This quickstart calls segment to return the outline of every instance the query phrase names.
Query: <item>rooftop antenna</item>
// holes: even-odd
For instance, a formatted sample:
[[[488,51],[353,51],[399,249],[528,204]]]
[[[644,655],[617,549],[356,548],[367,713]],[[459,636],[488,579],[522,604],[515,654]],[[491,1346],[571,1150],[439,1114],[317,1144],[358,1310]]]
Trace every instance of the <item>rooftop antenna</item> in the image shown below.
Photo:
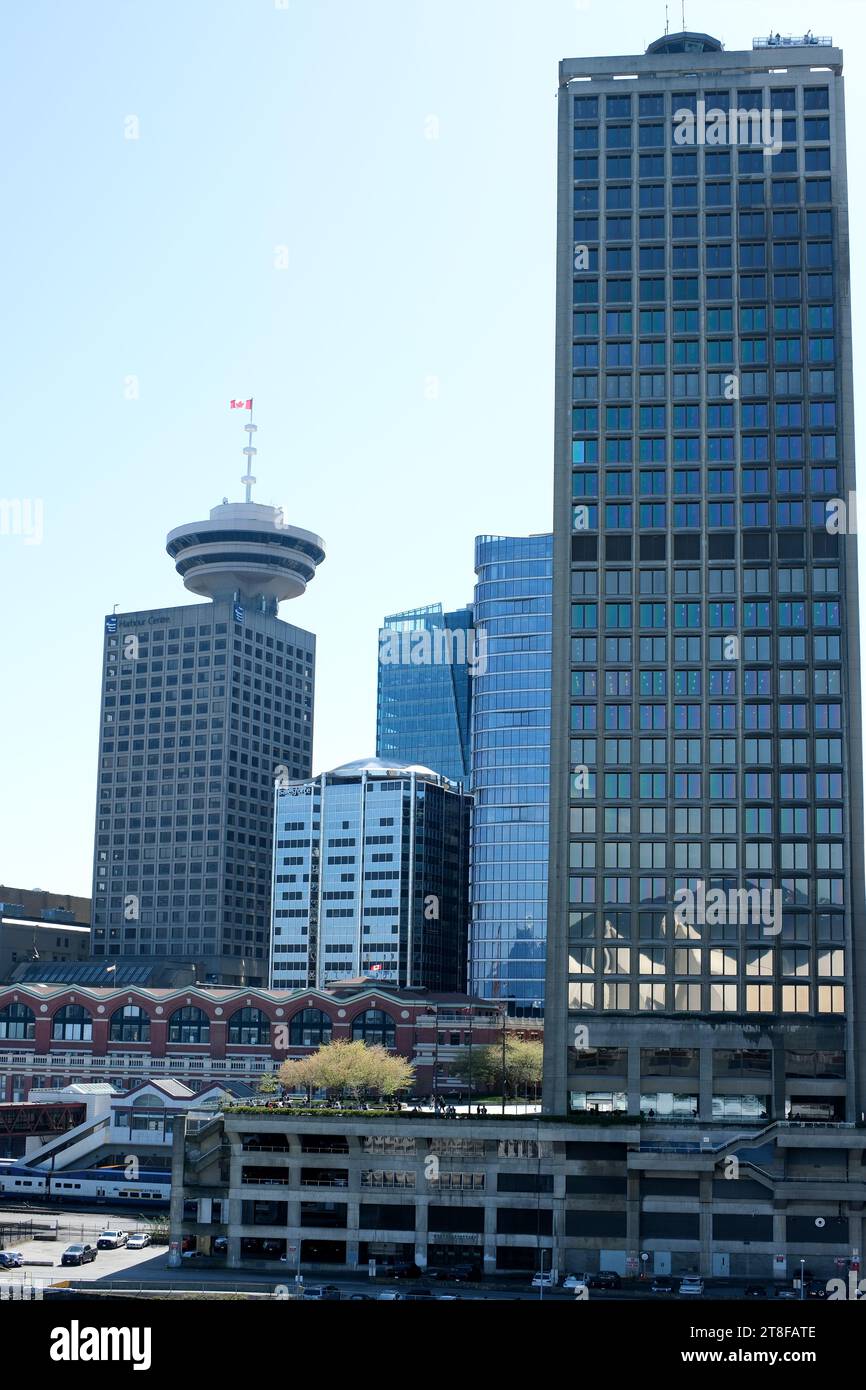
[[[665,7],[665,32],[666,37],[669,33],[669,5],[666,0]]]
[[[686,30],[685,4],[685,0],[682,0],[682,30],[685,34]]]
[[[252,462],[258,450],[252,445],[252,435],[257,432],[257,427],[253,422],[253,398],[248,398],[244,400],[230,400],[230,409],[242,408],[249,411],[249,421],[243,426],[249,441],[242,451],[246,457],[246,471],[241,480],[245,487],[245,503],[252,502],[251,492],[252,485],[256,483],[257,479],[251,472]]]

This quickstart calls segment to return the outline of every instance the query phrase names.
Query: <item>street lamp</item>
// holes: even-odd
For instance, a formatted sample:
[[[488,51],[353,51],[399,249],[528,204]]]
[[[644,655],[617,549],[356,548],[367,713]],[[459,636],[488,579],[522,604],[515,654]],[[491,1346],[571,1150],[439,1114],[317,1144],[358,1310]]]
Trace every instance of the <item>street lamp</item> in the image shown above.
[[[800,1297],[801,1301],[804,1300],[805,1294],[805,1258],[800,1258]]]

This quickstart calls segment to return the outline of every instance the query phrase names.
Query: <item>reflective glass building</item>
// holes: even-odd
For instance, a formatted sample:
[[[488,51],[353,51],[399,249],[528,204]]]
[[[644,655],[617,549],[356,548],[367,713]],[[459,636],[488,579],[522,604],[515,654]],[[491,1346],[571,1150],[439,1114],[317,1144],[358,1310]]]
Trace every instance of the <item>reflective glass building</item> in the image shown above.
[[[372,758],[359,760],[310,780],[290,781],[277,789],[275,811],[273,909],[270,985],[274,988],[311,987],[368,974],[391,985],[463,992],[466,981],[470,796],[426,767]]]
[[[728,52],[707,34],[666,35],[642,55],[572,59],[560,64],[550,889],[545,1081],[549,1111],[607,1110],[709,1123],[858,1119],[864,1107],[864,941],[861,723],[855,545],[846,534],[845,508],[854,479],[845,126],[841,52],[828,39],[758,40],[750,51]],[[745,890],[763,904],[760,915],[739,896]]]
[[[471,771],[470,732],[472,690],[470,669],[473,650],[473,616],[471,607],[444,613],[440,603],[387,616],[379,635],[376,755],[384,759],[424,764],[452,780],[468,785]]]
[[[522,537],[478,536],[475,549],[475,621],[484,660],[478,664],[473,691],[472,776],[474,803],[472,845],[472,917],[470,933],[470,990],[481,997],[509,1001],[509,1011],[518,1016],[537,1015],[543,1010],[547,885],[552,535]]]

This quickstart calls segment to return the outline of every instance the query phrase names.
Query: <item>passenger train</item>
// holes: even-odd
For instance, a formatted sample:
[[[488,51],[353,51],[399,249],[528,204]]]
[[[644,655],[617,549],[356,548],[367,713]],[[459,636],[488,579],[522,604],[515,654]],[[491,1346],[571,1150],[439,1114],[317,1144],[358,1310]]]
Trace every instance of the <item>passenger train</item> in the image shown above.
[[[169,1206],[171,1174],[169,1170],[141,1170],[137,1179],[126,1178],[123,1165],[116,1165],[91,1169],[50,1171],[26,1166],[12,1159],[6,1162],[0,1161],[0,1203],[9,1199],[51,1201],[59,1203],[146,1207],[158,1210]]]

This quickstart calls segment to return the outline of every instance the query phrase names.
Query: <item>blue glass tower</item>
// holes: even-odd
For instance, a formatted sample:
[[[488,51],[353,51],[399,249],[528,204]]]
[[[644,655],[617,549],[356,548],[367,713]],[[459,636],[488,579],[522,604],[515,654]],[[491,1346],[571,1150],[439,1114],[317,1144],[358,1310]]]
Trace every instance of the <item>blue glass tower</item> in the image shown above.
[[[382,759],[426,766],[454,781],[468,785],[470,777],[471,666],[474,659],[473,609],[469,606],[453,612],[444,612],[440,603],[387,616],[379,633],[379,665],[377,710],[376,755]]]
[[[543,1010],[548,859],[548,810],[551,660],[552,535],[521,537],[477,537],[475,556],[475,615],[480,655],[473,684],[472,783],[475,794],[472,847],[472,908],[469,971],[471,992],[483,997],[507,1000],[511,1014],[529,1017]]]

